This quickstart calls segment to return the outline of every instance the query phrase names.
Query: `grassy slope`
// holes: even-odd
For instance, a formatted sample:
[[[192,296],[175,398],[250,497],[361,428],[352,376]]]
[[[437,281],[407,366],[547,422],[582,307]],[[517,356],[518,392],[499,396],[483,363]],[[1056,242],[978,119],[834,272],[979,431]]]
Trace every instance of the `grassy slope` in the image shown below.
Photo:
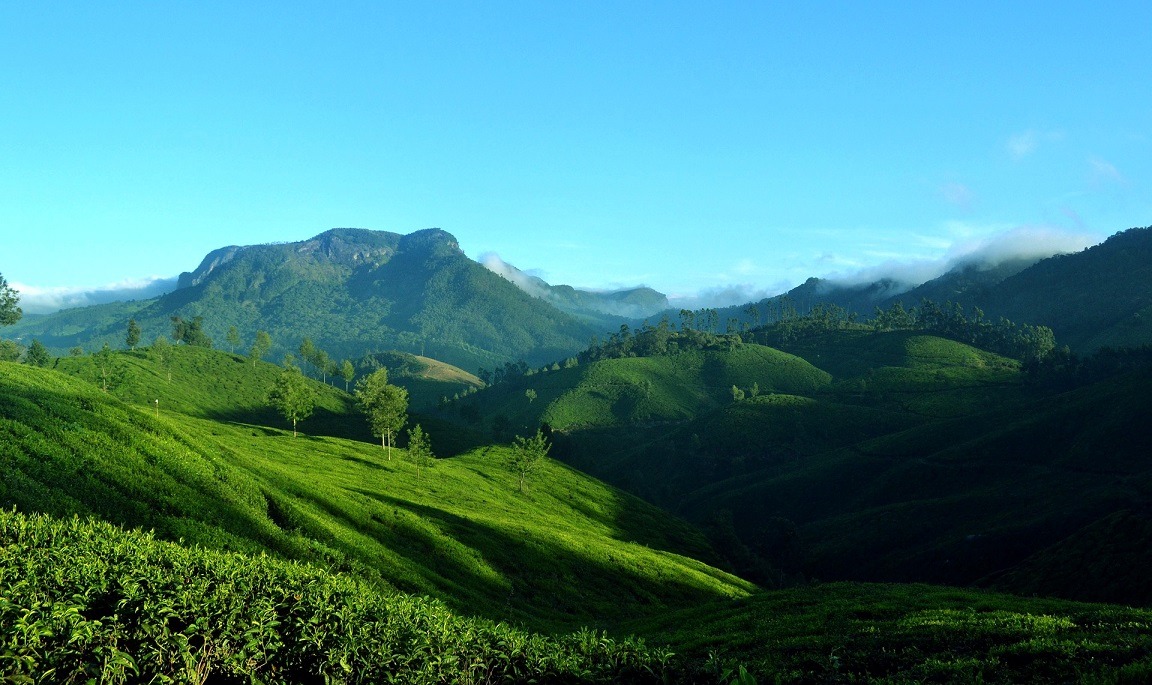
[[[1064,683],[1143,683],[1152,677],[1152,611],[1139,609],[1012,596],[928,585],[885,585],[837,583],[783,591],[764,592],[747,599],[714,603],[629,624],[631,630],[667,644],[679,654],[721,665],[740,663],[763,682],[812,683]]]
[[[247,422],[260,416],[245,404],[278,369],[234,363],[225,353],[181,348],[187,359],[172,366],[200,365],[202,373],[174,373],[171,384],[142,356],[123,355],[133,370],[123,389],[126,398],[162,396],[160,417],[153,416],[146,401],[131,407],[63,374],[3,364],[4,427],[6,503],[57,514],[90,513],[124,525],[154,527],[160,535],[229,549],[267,548],[290,557],[322,561],[336,568],[354,569],[405,590],[441,596],[463,611],[561,626],[615,622],[619,617],[716,597],[745,594],[751,586],[679,553],[708,557],[709,549],[694,529],[633,498],[553,462],[532,479],[528,494],[518,495],[499,448],[442,461],[419,475],[398,448],[390,461],[377,443],[313,434],[295,440],[285,431]],[[361,431],[360,423],[334,411],[326,426],[334,433],[345,424]],[[200,417],[172,412],[181,401],[199,409]],[[341,392],[321,389],[334,402]]]
[[[628,497],[552,462],[531,484],[527,496],[514,495],[511,476],[499,467],[500,449],[478,450],[417,475],[398,449],[390,463],[377,445],[320,434],[292,440],[282,429],[211,419],[227,401],[194,415],[148,415],[148,403],[132,407],[64,375],[0,363],[0,426],[5,504],[23,496],[22,509],[88,513],[218,548],[273,548],[284,556],[324,561],[331,569],[355,569],[374,584],[432,592],[466,613],[512,616],[542,627],[569,628],[578,624],[645,616],[625,626],[697,661],[698,678],[718,680],[722,663],[735,659],[765,677],[788,682],[972,682],[1047,682],[1097,678],[1099,682],[1139,682],[1149,674],[1149,620],[1146,612],[1033,600],[919,586],[902,587],[841,584],[751,595],[733,602],[723,596],[747,596],[746,587],[703,565],[657,550],[661,547],[708,554],[695,533]],[[811,401],[778,396],[730,407],[741,412],[760,403],[789,407]],[[167,381],[159,372],[139,390],[141,399],[157,394]],[[189,396],[204,378],[188,373],[188,390],[173,389],[169,403]],[[1134,402],[1111,416],[1121,423],[1145,404]],[[932,435],[931,429],[916,429],[875,445],[899,446],[901,435]],[[840,493],[859,485],[859,472],[848,470]],[[450,649],[432,654],[469,654],[467,640]],[[223,386],[239,401],[248,382]],[[220,368],[249,372],[224,360]],[[720,658],[700,666],[711,651]],[[1083,403],[1110,399],[1091,394]],[[467,635],[488,635],[482,625]]]
[[[747,345],[733,352],[689,352],[672,356],[613,359],[518,378],[486,389],[460,403],[473,405],[479,410],[482,425],[489,425],[498,414],[507,417],[516,431],[531,431],[544,422],[561,431],[683,421],[731,402],[731,387],[758,384],[763,391],[813,393],[830,383],[829,375],[798,358],[761,345]],[[537,393],[536,400],[529,400],[524,393],[530,388]]]
[[[768,515],[783,515],[795,520],[808,544],[810,572],[820,577],[970,583],[1007,570],[1102,518],[1127,509],[1144,511],[1152,491],[1152,471],[1144,448],[1152,439],[1152,408],[1145,397],[1150,375],[1145,373],[1047,398],[1005,412],[998,408],[968,417],[940,420],[814,456],[789,471],[719,484],[697,493],[688,509],[728,506],[749,526]],[[1027,582],[1016,575],[1013,586],[1086,598],[1099,598],[1065,580]],[[1084,572],[1093,565],[1123,565],[1111,555],[1120,553],[1112,543],[1100,546],[1092,563],[1082,554],[1060,558]],[[1113,588],[1112,599],[1138,600],[1140,582]]]

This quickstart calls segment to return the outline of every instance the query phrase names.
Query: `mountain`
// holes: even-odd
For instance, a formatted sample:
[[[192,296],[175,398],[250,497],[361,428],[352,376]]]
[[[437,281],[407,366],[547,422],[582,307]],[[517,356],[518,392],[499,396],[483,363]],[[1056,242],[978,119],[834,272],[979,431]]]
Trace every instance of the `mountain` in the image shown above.
[[[1130,229],[1116,234],[1103,242],[1077,253],[1050,257],[1002,281],[973,302],[993,315],[1042,324],[1052,328],[1058,342],[1069,345],[1075,351],[1090,352],[1101,347],[1136,346],[1152,343],[1152,227]]]
[[[876,307],[886,308],[898,301],[911,308],[926,298],[941,304],[949,301],[961,303],[967,310],[978,306],[992,321],[1002,317],[1013,321],[1051,327],[1059,343],[1086,354],[1102,347],[1138,346],[1152,343],[1152,227],[1128,229],[1080,252],[1061,254],[1043,259],[1010,259],[991,265],[971,262],[959,264],[947,273],[911,289],[894,292],[891,281],[883,281],[857,286],[841,286],[814,278],[785,294],[790,302],[801,312],[820,302],[830,302],[869,317]],[[720,313],[723,321],[727,316],[745,317],[740,307]],[[765,312],[779,311],[779,300],[762,303]]]
[[[603,325],[569,314],[527,293],[465,256],[452,235],[435,228],[404,235],[367,229],[331,229],[307,241],[216,249],[193,271],[180,275],[177,290],[152,300],[87,307],[29,320],[11,329],[14,337],[36,338],[57,351],[79,345],[92,349],[106,342],[121,347],[128,317],[136,317],[146,342],[171,331],[171,316],[189,320],[201,315],[205,332],[221,347],[230,325],[237,328],[248,346],[257,330],[267,330],[274,340],[273,356],[295,350],[304,336],[334,357],[356,358],[372,352],[400,350],[433,357],[469,370],[521,358],[537,364],[569,356],[583,347],[591,336],[602,332]]]
[[[669,305],[667,298],[664,294],[647,287],[640,287],[609,291],[595,291],[578,289],[568,285],[551,285],[539,277],[527,273],[504,261],[494,254],[487,254],[480,258],[481,263],[487,268],[513,283],[532,296],[546,301],[564,311],[593,320],[611,322],[608,328],[618,327],[620,318],[643,319],[667,309]]]

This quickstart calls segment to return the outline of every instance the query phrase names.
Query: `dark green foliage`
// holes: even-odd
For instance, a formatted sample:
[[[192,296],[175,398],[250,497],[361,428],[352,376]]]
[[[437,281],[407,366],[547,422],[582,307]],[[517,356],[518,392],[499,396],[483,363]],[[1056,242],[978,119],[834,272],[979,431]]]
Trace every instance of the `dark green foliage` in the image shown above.
[[[1,511],[0,524],[0,675],[11,682],[63,682],[64,677],[104,682],[239,680],[270,683],[333,682],[337,683],[548,682],[658,682],[674,676],[669,654],[634,639],[615,640],[591,630],[549,638],[497,623],[458,616],[435,600],[382,592],[352,578],[272,559],[183,548],[137,533],[78,519],[59,521]]]
[[[311,416],[316,404],[315,392],[308,384],[298,369],[288,368],[283,371],[269,391],[268,401],[286,420],[291,422],[293,430],[293,437],[297,435],[297,423]]]
[[[382,368],[359,380],[355,394],[358,407],[364,415],[374,435],[381,438],[381,447],[387,447],[390,460],[394,436],[403,428],[407,420],[408,397],[406,391],[402,388],[389,384],[387,370]]]
[[[13,362],[18,361],[24,352],[24,348],[14,341],[8,340],[0,340],[0,361],[6,361]]]
[[[140,342],[141,336],[141,329],[134,318],[128,321],[125,343],[130,350],[135,348],[136,345]]]
[[[738,673],[741,666],[759,682],[797,683],[950,684],[1142,683],[1152,676],[1152,611],[1013,596],[925,585],[880,585],[833,583],[783,591],[766,592],[731,602],[717,602],[631,624],[630,628],[663,644],[697,667],[696,680],[723,683],[722,673]]]
[[[185,321],[180,317],[175,315],[170,317],[172,324],[172,337],[174,341],[192,346],[211,348],[213,343],[203,329],[203,317],[198,316],[189,321]]]
[[[358,229],[334,229],[297,243],[226,248],[208,255],[198,269],[181,277],[177,291],[151,300],[83,308],[22,322],[17,335],[39,338],[51,348],[64,348],[80,343],[94,349],[104,342],[116,345],[122,340],[123,322],[133,315],[150,338],[166,329],[172,315],[189,322],[202,315],[205,337],[223,340],[232,325],[243,331],[266,330],[278,344],[277,356],[292,349],[305,336],[334,357],[356,359],[370,352],[393,349],[428,356],[468,369],[523,358],[535,364],[571,356],[604,326],[602,317],[591,321],[556,309],[465,256],[451,235],[435,228],[407,235]]]
[[[33,340],[25,354],[24,362],[32,366],[43,367],[49,366],[53,361],[52,357],[46,348],[37,340]]]
[[[18,322],[23,314],[22,309],[18,306],[19,296],[17,292],[9,286],[7,282],[1,274],[0,277],[0,326],[7,326],[12,325]]]

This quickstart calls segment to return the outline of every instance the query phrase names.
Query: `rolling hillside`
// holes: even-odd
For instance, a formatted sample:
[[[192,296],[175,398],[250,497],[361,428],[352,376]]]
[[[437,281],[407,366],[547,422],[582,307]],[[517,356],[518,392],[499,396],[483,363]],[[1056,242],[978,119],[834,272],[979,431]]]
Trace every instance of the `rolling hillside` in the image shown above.
[[[338,437],[347,428],[360,438],[362,421],[335,406],[341,391],[317,387],[333,406],[326,421],[300,423],[305,435],[294,440],[280,419],[266,424],[245,400],[256,395],[261,373],[279,373],[268,365],[233,364],[226,353],[184,348],[202,372],[168,379],[146,359],[120,354],[132,367],[121,391],[128,402],[107,395],[89,383],[58,372],[2,365],[3,503],[56,516],[81,515],[156,531],[158,537],[223,549],[266,552],[352,571],[384,586],[440,597],[458,610],[494,618],[512,618],[542,625],[579,626],[710,597],[746,594],[752,586],[683,555],[706,559],[713,555],[698,532],[661,511],[556,463],[550,464],[534,478],[526,495],[519,495],[500,448],[487,448],[440,462],[420,474],[398,449],[391,460],[375,441]],[[161,396],[159,417],[148,398]]]
[[[200,347],[173,347],[163,361],[146,350],[119,353],[110,394],[89,357],[59,359],[55,371],[0,362],[0,504],[18,509],[0,514],[0,640],[10,656],[3,675],[42,677],[50,668],[106,679],[164,676],[290,682],[322,677],[342,683],[401,676],[405,681],[728,682],[740,676],[780,682],[1140,682],[1152,669],[1152,624],[1147,611],[919,585],[821,584],[765,592],[713,565],[731,563],[769,584],[789,585],[813,576],[966,582],[1028,592],[1068,594],[1084,576],[1117,601],[1133,601],[1140,574],[1108,573],[1143,559],[1147,490],[1147,372],[1062,393],[1033,396],[1013,362],[956,342],[906,331],[869,335],[850,330],[798,341],[788,353],[748,343],[730,351],[605,360],[516,379],[469,396],[529,406],[522,419],[573,417],[553,433],[557,449],[617,475],[643,473],[679,499],[682,510],[705,523],[710,535],[553,460],[532,476],[523,495],[504,465],[508,448],[492,443],[419,471],[400,448],[391,457],[368,437],[342,390],[314,382],[323,408],[296,439],[261,402],[279,367]],[[644,386],[661,420],[605,390]],[[735,402],[729,390],[753,383],[764,389]],[[546,398],[564,380],[580,391]],[[460,380],[458,373],[431,365],[423,371]],[[986,573],[995,559],[1015,566]],[[440,436],[460,429],[441,420]]]

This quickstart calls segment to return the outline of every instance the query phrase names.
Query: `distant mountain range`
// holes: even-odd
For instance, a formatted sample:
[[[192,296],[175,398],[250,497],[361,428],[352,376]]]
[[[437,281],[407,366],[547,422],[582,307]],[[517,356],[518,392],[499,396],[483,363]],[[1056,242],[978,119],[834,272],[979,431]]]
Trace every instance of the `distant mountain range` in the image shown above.
[[[493,257],[480,264],[464,255],[453,235],[435,228],[408,234],[338,227],[301,242],[222,248],[209,253],[195,270],[180,275],[175,291],[150,299],[96,305],[27,318],[4,332],[25,342],[36,339],[58,352],[74,347],[122,346],[128,318],[135,318],[144,331],[144,343],[171,332],[170,317],[203,317],[204,330],[222,347],[231,325],[239,329],[245,350],[258,329],[272,333],[275,355],[294,350],[305,336],[335,357],[356,357],[392,349],[433,357],[472,371],[522,358],[533,366],[566,358],[585,348],[591,338],[617,330],[622,322],[635,326],[665,317],[677,324],[680,315],[663,294],[644,286],[607,293],[549,284]],[[968,262],[913,288],[887,279],[852,286],[813,277],[781,296],[717,310],[717,329],[771,322],[789,307],[803,313],[819,303],[834,303],[868,318],[877,307],[886,308],[898,301],[911,308],[924,298],[982,308],[986,316],[1051,327],[1058,342],[1085,353],[1103,346],[1128,346],[1152,343],[1152,227],[1130,229],[1081,252],[1042,259],[1010,259],[993,264]]]
[[[819,303],[833,303],[867,318],[876,310],[901,302],[906,307],[916,306],[925,298],[939,303],[956,302],[968,309],[979,307],[990,320],[1004,317],[1013,321],[1051,327],[1059,344],[1069,345],[1076,352],[1090,352],[1101,347],[1137,346],[1152,343],[1152,227],[1124,230],[1099,244],[1076,253],[1057,255],[1044,259],[1010,259],[992,264],[973,262],[961,263],[943,275],[912,288],[885,279],[849,286],[828,280],[813,278],[782,295],[752,303],[762,320],[770,320],[787,304],[803,314]],[[755,323],[747,305],[719,309],[719,321],[735,320],[740,323]]]
[[[170,317],[203,317],[203,328],[218,346],[224,346],[228,328],[236,326],[247,347],[257,330],[269,331],[280,353],[293,350],[305,336],[334,356],[354,357],[395,349],[432,356],[470,370],[520,358],[536,364],[563,358],[585,347],[590,338],[624,321],[618,312],[656,311],[668,304],[663,294],[644,288],[615,292],[590,292],[533,279],[531,293],[465,256],[453,235],[435,228],[404,234],[338,227],[301,242],[220,248],[208,254],[195,270],[181,274],[175,290],[153,299],[91,306],[28,319],[10,331],[17,337],[38,340],[59,351],[76,346],[92,349],[105,343],[121,346],[128,318],[135,318],[143,330],[145,343],[171,331]]]

